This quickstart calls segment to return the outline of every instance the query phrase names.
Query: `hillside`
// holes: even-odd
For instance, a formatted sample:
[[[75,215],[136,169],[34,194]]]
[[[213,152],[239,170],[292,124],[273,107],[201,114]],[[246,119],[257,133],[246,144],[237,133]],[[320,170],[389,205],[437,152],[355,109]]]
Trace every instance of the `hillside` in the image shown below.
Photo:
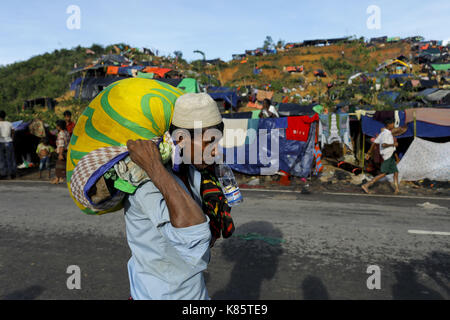
[[[302,94],[316,93],[314,90],[321,90],[324,84],[339,79],[346,79],[356,71],[373,71],[378,64],[389,58],[393,58],[402,54],[408,55],[410,51],[410,45],[405,43],[396,43],[367,47],[362,43],[356,41],[349,44],[334,45],[322,47],[304,47],[281,51],[276,54],[264,56],[250,56],[247,63],[242,63],[234,60],[227,63],[221,63],[217,66],[204,66],[200,60],[189,63],[181,59],[175,63],[175,59],[168,57],[154,57],[153,61],[155,64],[184,71],[188,74],[194,74],[201,83],[206,84],[212,80],[219,79],[222,85],[231,86],[253,85],[260,88],[271,83],[271,90],[280,92],[283,87],[291,88],[306,83],[314,83],[319,85],[306,86]],[[87,65],[100,56],[114,51],[114,45],[106,47],[94,45],[89,48],[78,47],[70,49],[63,49],[33,57],[26,61],[0,67],[0,103],[1,109],[7,110],[10,120],[32,118],[33,114],[16,113],[25,100],[46,97],[55,98],[60,102],[57,113],[66,108],[76,108],[68,91],[73,78],[69,73],[75,65],[80,66]],[[282,70],[285,66],[304,66],[304,72],[291,74]],[[313,73],[317,69],[322,69],[327,72],[327,77],[317,80]],[[253,74],[255,66],[263,70],[260,74]],[[52,115],[48,120],[53,120],[57,115]],[[48,118],[49,114],[43,117]]]
[[[312,83],[316,79],[312,71],[319,69],[325,70],[328,76],[321,81],[326,82],[336,80],[340,77],[345,78],[357,71],[365,71],[372,72],[378,64],[390,58],[394,58],[402,54],[408,55],[410,51],[410,45],[405,43],[387,44],[381,47],[379,46],[367,47],[357,42],[349,44],[335,45],[320,47],[307,47],[297,48],[279,52],[277,54],[257,57],[249,57],[247,63],[242,63],[239,61],[232,61],[225,67],[218,70],[216,74],[222,83],[227,86],[246,85],[262,86],[271,82],[273,90],[279,90],[281,86],[297,85],[305,80]],[[302,74],[296,73],[290,74],[282,70],[285,66],[299,66],[301,65],[305,68]],[[253,74],[254,67],[262,68],[262,72],[257,75]],[[344,50],[344,57],[340,54]]]

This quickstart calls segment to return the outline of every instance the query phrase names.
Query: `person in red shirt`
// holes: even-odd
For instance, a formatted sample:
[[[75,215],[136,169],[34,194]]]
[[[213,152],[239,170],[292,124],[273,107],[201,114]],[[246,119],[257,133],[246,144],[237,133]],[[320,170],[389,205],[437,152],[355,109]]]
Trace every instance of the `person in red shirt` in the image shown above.
[[[75,124],[71,119],[72,113],[68,110],[63,113],[66,124],[66,129],[70,135],[71,136],[73,132],[75,125]]]

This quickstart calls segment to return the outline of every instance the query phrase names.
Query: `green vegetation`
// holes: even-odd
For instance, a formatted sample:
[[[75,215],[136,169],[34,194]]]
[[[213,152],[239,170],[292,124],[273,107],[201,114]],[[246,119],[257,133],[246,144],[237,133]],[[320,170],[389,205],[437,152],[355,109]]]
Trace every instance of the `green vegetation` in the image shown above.
[[[86,48],[79,46],[70,50],[66,49],[56,50],[51,53],[46,53],[42,55],[36,56],[26,61],[14,63],[9,65],[0,67],[0,108],[8,112],[11,116],[16,113],[26,100],[44,97],[56,98],[64,94],[69,88],[73,76],[67,74],[74,68],[74,64],[81,66],[85,64],[91,60],[93,56],[86,53]],[[99,45],[93,45],[89,49],[95,52],[95,57],[109,52],[114,46],[110,46],[105,48]]]

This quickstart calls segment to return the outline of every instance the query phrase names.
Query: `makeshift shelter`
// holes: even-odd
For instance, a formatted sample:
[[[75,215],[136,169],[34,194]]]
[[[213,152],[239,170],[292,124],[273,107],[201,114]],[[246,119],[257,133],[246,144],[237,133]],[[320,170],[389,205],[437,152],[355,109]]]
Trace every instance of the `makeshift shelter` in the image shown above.
[[[303,105],[292,103],[281,103],[277,105],[278,111],[278,112],[280,116],[286,116],[284,117],[291,116],[312,115],[316,113],[320,114],[321,107],[323,110],[323,107],[317,104]]]
[[[441,101],[444,103],[450,103],[450,90],[438,89],[433,88],[431,89],[427,89],[417,94],[418,96],[422,96],[426,103],[427,102],[436,102]],[[427,90],[431,91],[432,92],[427,92]]]
[[[172,69],[155,67],[145,67],[142,71],[146,73],[152,73],[157,75],[162,78],[164,78],[166,74],[172,71]]]
[[[75,98],[85,100],[91,100],[97,96],[102,90],[111,84],[115,82],[127,78],[125,77],[103,77],[105,78],[86,77],[80,82],[75,85]]]
[[[446,71],[450,70],[450,63],[442,63],[438,64],[431,64],[431,66],[434,70],[439,71]]]
[[[399,127],[407,127],[406,132],[401,135],[397,136],[397,138],[418,137],[429,138],[446,137],[450,137],[450,109],[444,108],[419,108],[417,109],[408,109],[404,111],[398,111],[399,123]],[[385,125],[381,122],[376,120],[372,117],[366,116],[362,116],[362,132],[366,135],[373,137],[377,136]],[[393,110],[391,114],[395,114]],[[415,122],[414,119],[414,113],[415,115]]]
[[[284,72],[285,71],[289,73],[299,73],[303,72],[304,68],[303,66],[287,66],[284,68]]]
[[[240,99],[237,93],[236,89],[234,89],[227,87],[208,87],[207,92],[214,100],[223,100],[230,104],[232,107],[236,108]]]
[[[48,108],[48,110],[52,110],[53,111],[57,103],[53,98],[44,97],[42,98],[38,98],[24,101],[22,108],[22,110],[33,110],[34,108],[35,107],[39,107]]]
[[[450,142],[444,143],[437,143],[424,140],[419,138],[415,138],[402,158],[398,165],[399,175],[399,180],[414,181],[425,179],[440,181],[450,181]]]
[[[314,76],[323,77],[327,77],[327,76],[326,72],[320,69],[318,69],[313,72],[314,74]]]
[[[314,156],[315,135],[318,115],[311,116],[306,116],[270,119],[224,119],[225,128],[224,137],[219,144],[220,151],[224,156],[224,160],[234,171],[252,175],[274,175],[281,170],[297,177],[307,177],[311,172]]]

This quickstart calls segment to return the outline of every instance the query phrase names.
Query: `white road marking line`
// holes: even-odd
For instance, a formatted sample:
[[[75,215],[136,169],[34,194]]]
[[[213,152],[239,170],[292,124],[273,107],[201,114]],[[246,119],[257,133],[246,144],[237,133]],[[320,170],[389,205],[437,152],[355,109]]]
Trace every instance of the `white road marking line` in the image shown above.
[[[450,236],[450,232],[433,231],[419,230],[408,230],[408,233],[414,234],[427,235],[437,235]]]
[[[369,194],[349,193],[327,192],[319,192],[318,194],[338,195],[347,196],[352,196],[375,197],[381,197],[385,198],[387,197],[394,198],[417,199],[424,199],[450,201],[450,197],[435,197],[413,196],[391,195]],[[240,189],[246,191],[264,192],[268,192],[291,193],[295,193],[300,194],[300,191],[290,190],[269,189],[251,188],[242,188]]]
[[[441,200],[450,201],[450,197],[429,197],[421,196],[391,195],[371,194],[347,193],[323,192],[323,194],[335,195],[354,196],[376,197],[380,197],[387,198],[385,197],[396,198],[417,199],[422,199]]]

